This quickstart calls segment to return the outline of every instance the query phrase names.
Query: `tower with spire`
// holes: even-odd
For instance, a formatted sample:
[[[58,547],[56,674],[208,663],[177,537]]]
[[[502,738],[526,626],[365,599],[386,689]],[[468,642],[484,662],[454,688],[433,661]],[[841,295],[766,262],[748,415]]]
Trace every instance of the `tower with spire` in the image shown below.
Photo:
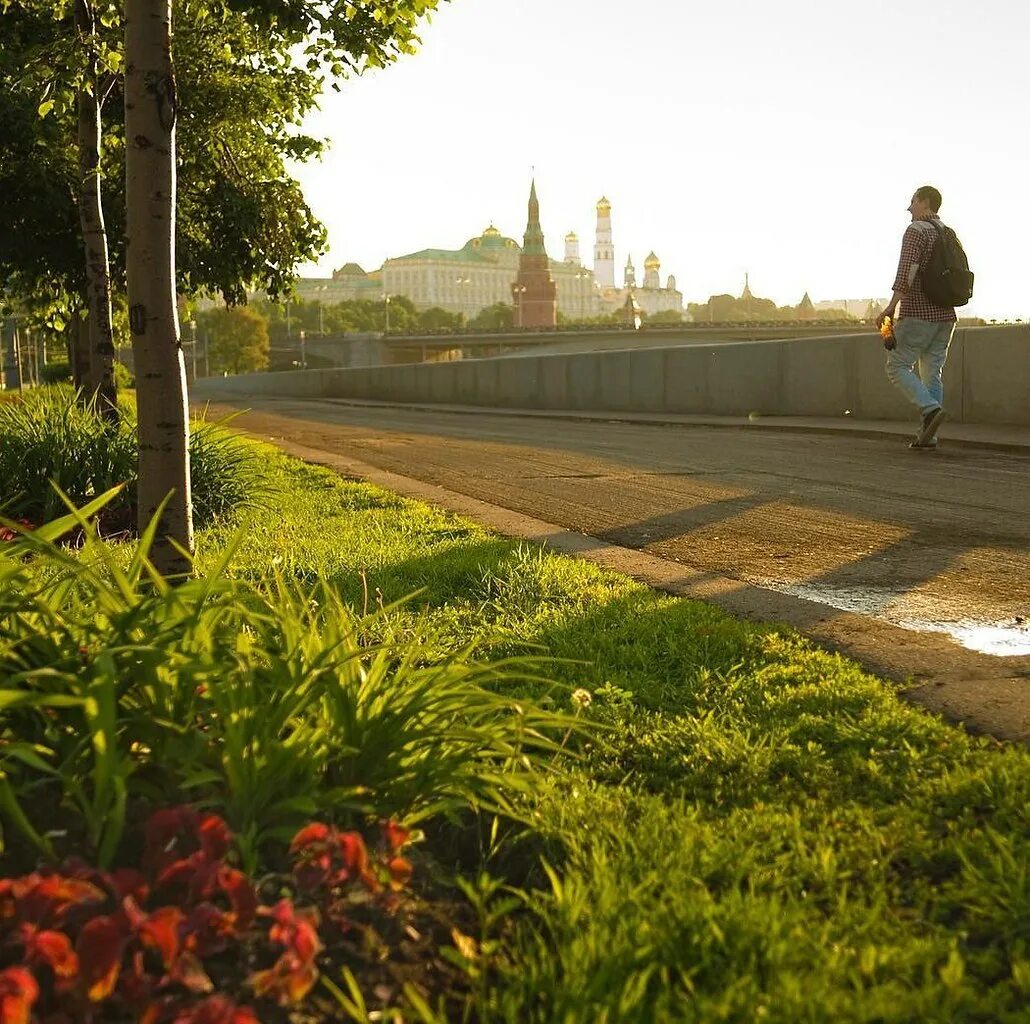
[[[539,216],[539,208],[534,179],[531,185],[528,207],[528,219],[523,248],[519,258],[518,274],[512,286],[514,313],[514,326],[519,327],[554,327],[556,323],[557,301],[557,288],[551,276]]]
[[[635,273],[635,269],[632,263],[631,256],[628,256],[624,272],[624,288],[631,289],[636,287]]]
[[[594,253],[594,274],[596,282],[602,289],[615,287],[615,267],[611,220],[611,203],[603,196],[596,205],[597,219]]]

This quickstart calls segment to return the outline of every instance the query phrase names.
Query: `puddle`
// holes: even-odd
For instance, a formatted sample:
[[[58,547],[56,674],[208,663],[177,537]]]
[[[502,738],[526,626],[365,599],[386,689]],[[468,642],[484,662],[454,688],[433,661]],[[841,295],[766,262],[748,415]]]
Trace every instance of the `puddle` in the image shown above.
[[[884,587],[833,587],[816,584],[773,584],[765,584],[773,589],[842,610],[877,617],[909,630],[944,633],[966,648],[982,653],[999,656],[1015,656],[1030,655],[1030,622],[1014,619],[990,621],[965,618],[950,620],[936,620],[899,614],[904,606],[906,592]],[[899,606],[891,613],[891,605]]]

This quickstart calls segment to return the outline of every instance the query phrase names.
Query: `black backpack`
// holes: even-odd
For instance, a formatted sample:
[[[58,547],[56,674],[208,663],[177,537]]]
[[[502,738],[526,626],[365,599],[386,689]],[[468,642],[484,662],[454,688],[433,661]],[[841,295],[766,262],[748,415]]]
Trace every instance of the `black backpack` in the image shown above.
[[[929,258],[921,271],[922,290],[929,300],[938,306],[953,307],[966,305],[972,296],[974,275],[969,269],[967,257],[955,231],[938,220],[931,219],[929,223],[933,226],[936,234]]]

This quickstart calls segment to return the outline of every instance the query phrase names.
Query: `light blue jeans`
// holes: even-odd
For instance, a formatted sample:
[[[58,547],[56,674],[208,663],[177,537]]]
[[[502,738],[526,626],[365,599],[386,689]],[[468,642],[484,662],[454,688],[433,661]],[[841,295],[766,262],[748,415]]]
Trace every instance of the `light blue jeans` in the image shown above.
[[[887,378],[919,409],[922,414],[943,404],[942,374],[956,322],[933,322],[905,316],[894,325],[896,348],[887,352],[886,363]]]

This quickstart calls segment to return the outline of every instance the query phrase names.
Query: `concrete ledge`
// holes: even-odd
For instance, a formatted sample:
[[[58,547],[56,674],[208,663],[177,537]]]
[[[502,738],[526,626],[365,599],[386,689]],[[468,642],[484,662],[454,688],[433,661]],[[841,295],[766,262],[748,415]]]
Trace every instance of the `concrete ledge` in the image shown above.
[[[664,347],[340,369],[297,371],[200,379],[191,390],[191,398],[201,401],[237,395],[340,398],[464,405],[484,408],[691,414],[708,416],[839,417],[912,423],[916,413],[885,378],[884,353],[877,334]],[[945,401],[952,423],[1030,425],[1030,327],[958,328],[945,372]]]

